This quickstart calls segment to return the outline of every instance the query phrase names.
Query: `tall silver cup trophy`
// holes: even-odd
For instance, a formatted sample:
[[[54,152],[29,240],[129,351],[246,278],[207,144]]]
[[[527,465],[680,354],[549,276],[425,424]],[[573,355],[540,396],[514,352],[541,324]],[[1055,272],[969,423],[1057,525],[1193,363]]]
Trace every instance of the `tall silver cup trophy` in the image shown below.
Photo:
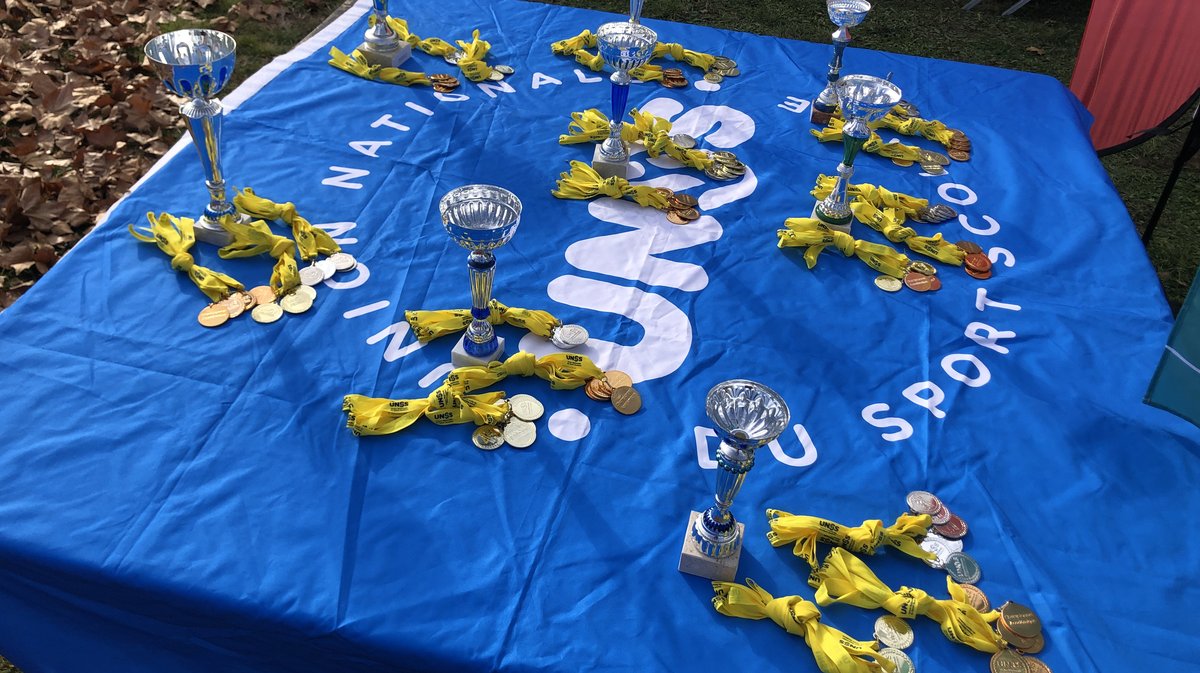
[[[838,95],[846,123],[843,128],[843,158],[838,167],[838,175],[831,194],[815,206],[813,216],[832,229],[850,233],[852,214],[846,195],[848,182],[853,173],[853,163],[856,156],[870,136],[871,131],[867,124],[882,117],[898,103],[902,94],[900,88],[885,79],[864,75],[849,75],[840,79],[837,85]]]
[[[398,35],[387,23],[388,9],[388,0],[373,0],[372,7],[373,25],[368,28],[364,35],[364,41],[357,49],[369,65],[383,67],[398,67],[410,57],[413,45],[400,39]]]
[[[754,463],[755,450],[776,439],[785,429],[790,419],[790,412],[784,400],[773,390],[756,382],[738,379],[720,383],[709,391],[706,400],[706,413],[716,426],[721,442],[716,454],[718,464],[714,505],[701,512],[692,511],[679,563],[679,571],[719,581],[734,581],[741,551],[744,526],[735,519],[729,509]]]
[[[221,216],[236,215],[234,207],[226,197],[225,181],[221,166],[220,144],[223,115],[221,102],[215,97],[228,82],[235,64],[236,42],[232,36],[218,31],[205,29],[185,29],[171,32],[154,38],[145,45],[145,53],[170,91],[190,99],[179,109],[188,123],[191,137],[199,152],[210,200],[202,215],[194,224],[197,239],[220,246],[227,244],[231,237],[217,224]]]
[[[493,251],[507,243],[513,236],[520,222],[522,204],[514,194],[500,187],[476,184],[453,189],[441,199],[439,206],[443,226],[452,239],[461,246],[469,250],[468,263],[472,301],[472,322],[452,351],[451,362],[456,367],[486,364],[503,356],[504,340],[497,335],[488,319],[496,262]]]
[[[595,149],[592,166],[603,177],[628,177],[629,148],[621,138],[623,122],[627,109],[629,90],[632,79],[628,72],[645,64],[650,60],[657,41],[657,33],[635,21],[635,10],[640,13],[640,3],[631,3],[631,20],[603,24],[597,31],[598,50],[605,63],[616,71],[611,76],[612,102],[609,137]]]
[[[810,122],[823,125],[827,124],[835,112],[838,101],[835,86],[839,80],[844,50],[852,38],[848,29],[857,26],[863,22],[871,8],[871,4],[866,0],[827,0],[827,9],[829,17],[837,29],[832,35],[834,53],[827,76],[827,84],[814,101],[810,109]]]

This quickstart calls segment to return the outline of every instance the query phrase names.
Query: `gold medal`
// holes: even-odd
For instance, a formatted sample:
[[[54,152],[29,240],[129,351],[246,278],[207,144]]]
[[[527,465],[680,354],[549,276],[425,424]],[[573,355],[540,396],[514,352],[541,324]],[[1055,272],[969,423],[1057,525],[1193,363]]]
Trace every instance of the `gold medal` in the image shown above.
[[[230,317],[227,309],[220,303],[215,303],[207,306],[200,312],[197,319],[201,325],[210,328],[222,325],[228,321]]]

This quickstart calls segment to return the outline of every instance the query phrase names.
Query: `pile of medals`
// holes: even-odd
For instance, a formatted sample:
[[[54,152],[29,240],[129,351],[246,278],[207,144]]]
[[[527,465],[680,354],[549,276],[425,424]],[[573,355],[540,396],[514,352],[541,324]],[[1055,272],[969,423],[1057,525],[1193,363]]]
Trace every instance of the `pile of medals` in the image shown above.
[[[931,493],[924,491],[912,491],[906,497],[906,503],[913,514],[925,514],[931,517],[933,532],[929,533],[920,543],[921,548],[934,554],[936,558],[925,562],[932,567],[945,569],[954,581],[960,584],[974,584],[981,578],[981,570],[979,564],[970,556],[962,552],[963,544],[960,540],[968,533],[968,527],[964,520],[950,511],[942,501]]]
[[[613,370],[604,373],[603,378],[592,378],[588,380],[584,387],[585,394],[591,399],[601,402],[610,402],[619,413],[626,415],[632,415],[641,409],[642,404],[640,395],[633,387],[632,378],[624,372]]]
[[[956,129],[952,129],[953,135],[949,141],[949,149],[948,153],[953,160],[964,162],[970,160],[971,142],[964,132]]]
[[[911,646],[914,641],[914,634],[912,628],[904,619],[891,615],[885,615],[877,619],[874,626],[874,637],[884,647],[879,650],[879,654],[896,665],[895,673],[915,673],[915,666],[911,659],[903,650]]]
[[[1000,616],[995,624],[1000,635],[1013,649],[1004,649],[993,655],[990,664],[991,673],[1050,673],[1050,669],[1045,663],[1034,657],[1024,655],[1041,652],[1045,644],[1040,620],[1030,608],[1013,602],[1007,602],[999,608]]]
[[[741,74],[736,62],[724,56],[716,56],[712,66],[704,76],[704,79],[712,83],[720,83],[726,77],[734,77]]]
[[[659,83],[666,88],[682,88],[688,86],[688,81],[684,75],[682,69],[678,68],[664,68],[662,72],[662,78]]]
[[[506,444],[519,449],[529,448],[536,440],[537,430],[533,422],[544,415],[544,406],[535,398],[526,394],[517,394],[508,399],[510,413],[498,424],[481,426],[472,433],[472,443],[478,448],[485,451],[493,451]]]
[[[587,343],[590,337],[588,330],[582,326],[577,324],[560,324],[553,328],[550,337],[551,343],[556,347],[562,350],[571,350]]]
[[[922,148],[918,148],[920,154],[919,163],[922,171],[931,175],[944,175],[946,172],[944,167],[950,164],[949,158],[945,155],[939,152],[929,150]],[[913,165],[914,162],[909,160],[891,159],[894,164],[905,167]]]
[[[974,278],[981,280],[986,280],[992,277],[992,263],[988,256],[983,253],[982,249],[978,244],[968,241],[960,241],[955,244],[961,249],[965,251],[967,255],[964,260],[964,268],[967,274]]]
[[[428,77],[432,84],[434,91],[440,93],[447,93],[451,92],[460,86],[460,81],[454,76],[447,74],[430,74]]]
[[[665,218],[670,222],[677,225],[685,225],[699,218],[701,213],[697,210],[698,200],[693,196],[681,193],[676,193],[667,188],[659,187],[654,189],[668,198],[668,207]]]
[[[958,214],[954,209],[944,204],[935,204],[931,206],[924,206],[918,209],[912,217],[917,221],[932,224],[939,224],[957,218]]]
[[[234,293],[224,300],[211,304],[200,312],[197,322],[206,327],[218,327],[248,311],[254,321],[265,324],[272,323],[280,319],[284,313],[299,314],[311,309],[317,296],[314,286],[339,272],[350,271],[357,267],[357,262],[353,256],[347,253],[338,252],[299,271],[301,285],[277,297],[270,286],[258,286],[248,291]]]
[[[744,175],[747,169],[734,153],[727,151],[708,152],[714,162],[713,166],[704,171],[707,176],[716,180],[727,181],[736,179]]]

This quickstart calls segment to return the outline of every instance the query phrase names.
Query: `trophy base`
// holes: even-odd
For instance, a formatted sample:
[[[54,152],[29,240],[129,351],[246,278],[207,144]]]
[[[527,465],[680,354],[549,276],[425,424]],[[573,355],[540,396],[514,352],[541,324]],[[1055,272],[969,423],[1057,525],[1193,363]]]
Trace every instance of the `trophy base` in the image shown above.
[[[481,356],[474,356],[469,354],[466,350],[464,342],[466,339],[466,334],[458,340],[451,353],[451,362],[454,367],[479,366],[484,366],[493,361],[498,360],[503,356],[505,344],[505,340],[501,337],[497,336],[497,348],[491,353]]]
[[[685,573],[717,581],[731,582],[735,580],[738,565],[742,548],[740,544],[735,552],[726,558],[712,558],[702,553],[692,537],[691,532],[698,519],[703,516],[702,512],[692,511],[685,532],[685,537],[678,567],[679,571]],[[737,522],[739,537],[744,540],[744,524]]]
[[[214,220],[206,215],[195,220],[193,228],[196,240],[220,247],[228,245],[232,239],[231,235]],[[247,218],[239,213],[234,213],[234,218],[240,222],[245,222]]]
[[[604,178],[617,177],[624,179],[628,178],[629,164],[628,160],[617,162],[612,161],[604,157],[601,152],[601,145],[597,144],[594,149],[594,153],[591,167]]]
[[[399,41],[398,45],[393,49],[382,50],[368,42],[364,42],[358,47],[358,51],[369,65],[384,67],[397,68],[410,58],[412,51],[412,45],[407,42]]]
[[[819,202],[813,209],[811,217],[818,220],[823,224],[833,230],[848,234],[851,234],[851,225],[854,217],[850,216],[842,220],[833,220],[819,211]]]

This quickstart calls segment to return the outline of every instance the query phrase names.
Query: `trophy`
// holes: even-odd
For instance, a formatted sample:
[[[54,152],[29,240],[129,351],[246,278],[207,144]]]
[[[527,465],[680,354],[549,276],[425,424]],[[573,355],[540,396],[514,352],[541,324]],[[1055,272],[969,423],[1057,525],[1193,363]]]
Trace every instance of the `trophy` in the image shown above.
[[[472,300],[472,322],[452,351],[451,360],[455,367],[484,365],[503,356],[504,340],[498,337],[488,319],[496,261],[492,251],[507,243],[512,237],[519,224],[522,207],[520,200],[512,193],[499,187],[488,185],[469,185],[449,191],[440,201],[439,208],[444,228],[454,241],[470,251],[468,262]]]
[[[838,167],[838,175],[831,194],[815,206],[813,216],[832,229],[850,234],[852,215],[846,196],[847,186],[853,171],[854,158],[870,136],[871,131],[867,124],[885,115],[901,98],[901,89],[885,79],[864,75],[849,75],[840,79],[836,87],[842,110],[846,122],[843,128],[843,158]]]
[[[830,19],[838,28],[832,35],[834,54],[827,76],[827,85],[813,102],[810,113],[810,122],[822,125],[827,124],[835,112],[838,101],[835,85],[839,80],[843,52],[851,38],[848,29],[863,23],[872,5],[866,0],[827,0],[827,9]]]
[[[372,0],[372,8],[374,19],[374,25],[368,28],[364,35],[364,41],[357,49],[367,63],[372,66],[397,68],[411,56],[412,45],[405,41],[400,40],[397,34],[387,23],[388,9],[388,0]]]
[[[215,96],[228,82],[235,63],[236,43],[232,36],[218,31],[205,29],[183,29],[155,37],[146,44],[145,52],[169,91],[191,99],[179,108],[187,121],[192,139],[199,152],[210,200],[194,227],[196,239],[224,247],[230,240],[230,235],[217,223],[220,217],[231,215],[243,219],[227,199],[220,159],[220,142],[223,117],[221,103]]]
[[[634,11],[640,12],[641,2],[631,2],[631,21],[605,23],[597,30],[598,49],[603,61],[616,70],[610,78],[612,85],[612,104],[609,137],[595,149],[592,168],[604,177],[627,177],[629,156],[629,149],[621,138],[622,126],[626,111],[631,78],[628,72],[649,62],[658,38],[654,31],[634,21]]]
[[[786,427],[790,419],[788,407],[778,394],[764,385],[749,380],[731,380],[719,384],[710,390],[706,399],[706,413],[716,426],[721,442],[717,452],[718,471],[716,481],[715,504],[701,513],[692,510],[678,568],[682,572],[720,581],[733,581],[739,561],[744,526],[734,518],[729,509],[747,474],[753,466],[756,449],[776,439]]]

